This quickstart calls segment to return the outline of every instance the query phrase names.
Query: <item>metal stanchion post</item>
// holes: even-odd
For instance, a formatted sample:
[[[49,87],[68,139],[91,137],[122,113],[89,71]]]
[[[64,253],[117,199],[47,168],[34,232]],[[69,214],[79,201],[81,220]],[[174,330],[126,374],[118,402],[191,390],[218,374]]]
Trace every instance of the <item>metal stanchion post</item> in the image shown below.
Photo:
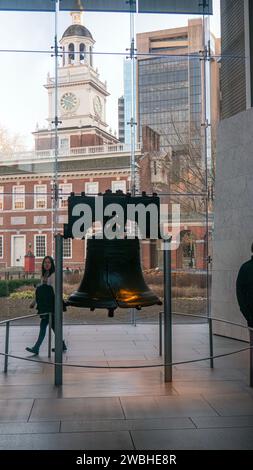
[[[249,330],[250,341],[250,345],[251,349],[250,350],[250,387],[253,387],[253,330],[251,327]]]
[[[169,241],[165,241],[163,245],[164,253],[164,362],[165,382],[172,382],[172,366],[170,365],[172,362],[172,322],[171,285],[171,240]]]
[[[130,309],[131,313],[131,322],[133,326],[136,326],[136,309],[132,308]]]
[[[55,365],[55,385],[62,385],[62,370],[63,342],[62,319],[62,285],[63,263],[63,238],[61,234],[57,234],[55,237],[55,259],[56,263],[55,292],[55,361],[58,365]]]
[[[9,339],[10,323],[8,320],[6,323],[5,346],[5,351],[4,368],[4,373],[7,373],[8,369],[8,362],[9,344]]]
[[[213,352],[213,339],[212,324],[212,320],[209,316],[208,320],[209,326],[209,342],[210,360],[210,368],[212,368],[214,367]]]
[[[159,356],[162,356],[162,316],[163,312],[159,312]]]
[[[53,314],[49,313],[49,322],[48,339],[48,358],[51,358],[51,350],[52,334],[52,315]]]

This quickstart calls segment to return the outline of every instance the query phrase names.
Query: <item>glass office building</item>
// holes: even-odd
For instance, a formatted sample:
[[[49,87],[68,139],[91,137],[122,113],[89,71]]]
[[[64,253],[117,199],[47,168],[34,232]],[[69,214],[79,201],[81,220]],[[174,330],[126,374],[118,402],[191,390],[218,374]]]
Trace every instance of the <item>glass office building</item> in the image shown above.
[[[143,126],[149,126],[160,135],[160,142],[162,147],[171,147],[176,151],[187,145],[201,153],[201,124],[205,121],[204,116],[205,112],[204,107],[205,84],[203,78],[203,63],[200,59],[199,53],[204,50],[203,39],[204,35],[202,19],[188,20],[188,27],[137,34],[138,62],[138,119],[139,139],[141,140]],[[218,90],[219,84],[218,79],[212,83],[214,90]],[[217,116],[213,116],[213,120],[217,120]]]
[[[130,121],[131,123],[131,118],[135,119],[136,115],[136,61],[132,64],[130,60],[126,59],[124,62],[124,135],[126,144],[131,144],[131,128]],[[132,71],[132,65],[134,66]]]
[[[124,111],[124,96],[121,96],[118,100],[118,137],[120,142],[124,143],[125,141],[125,130]]]
[[[180,57],[157,57],[138,61],[138,68],[139,75],[138,79],[139,105],[140,126],[139,124],[140,137],[142,134],[142,126],[148,125],[162,135],[161,144],[164,146],[176,146],[180,144],[180,140],[184,145],[188,140],[188,129],[190,105],[189,104],[189,93],[190,89],[189,85],[188,58]],[[199,101],[201,94],[201,89],[200,92]]]

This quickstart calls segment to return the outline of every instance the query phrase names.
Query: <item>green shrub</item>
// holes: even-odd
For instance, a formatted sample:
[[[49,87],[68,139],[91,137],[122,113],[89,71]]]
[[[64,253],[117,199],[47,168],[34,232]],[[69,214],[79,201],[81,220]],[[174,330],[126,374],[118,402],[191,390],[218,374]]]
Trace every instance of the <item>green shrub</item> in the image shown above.
[[[1,280],[0,281],[0,297],[4,297],[8,296],[9,292],[8,287],[8,282]]]
[[[19,288],[23,286],[29,286],[37,285],[40,281],[40,279],[13,279],[11,280],[0,280],[0,297],[5,297],[16,291]]]
[[[8,283],[9,293],[11,293],[22,286],[38,285],[37,284],[41,281],[38,279],[14,279],[7,281]]]
[[[14,292],[10,294],[10,299],[19,299],[17,300],[27,299],[31,300],[34,299],[34,291],[32,290],[28,290],[24,291]]]

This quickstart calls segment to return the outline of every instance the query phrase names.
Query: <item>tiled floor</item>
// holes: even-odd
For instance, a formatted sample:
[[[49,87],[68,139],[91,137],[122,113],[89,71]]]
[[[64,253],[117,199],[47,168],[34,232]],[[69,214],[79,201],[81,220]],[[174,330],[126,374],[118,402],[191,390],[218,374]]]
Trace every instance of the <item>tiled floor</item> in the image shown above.
[[[248,385],[249,353],[245,352],[215,360],[215,367],[211,371],[208,361],[173,366],[173,383],[164,383],[163,359],[158,355],[158,329],[156,325],[139,324],[135,327],[131,325],[76,326],[65,326],[64,335],[69,348],[64,358],[63,387],[54,387],[54,366],[10,358],[8,374],[3,373],[3,358],[0,359],[0,449],[76,449],[87,450],[112,449],[125,450],[138,449],[253,449],[253,390]],[[173,326],[173,362],[193,360],[208,356],[208,330],[205,324],[179,325]],[[11,330],[11,354],[30,357],[24,347],[32,345],[38,332],[37,327],[13,326]],[[248,344],[219,337],[214,337],[215,352],[220,354],[240,349]],[[38,360],[47,360],[47,346],[46,341],[42,349]],[[0,328],[0,352],[4,349],[4,328]],[[69,367],[70,364],[80,364],[93,367],[81,368]],[[151,368],[136,367],[155,365]]]

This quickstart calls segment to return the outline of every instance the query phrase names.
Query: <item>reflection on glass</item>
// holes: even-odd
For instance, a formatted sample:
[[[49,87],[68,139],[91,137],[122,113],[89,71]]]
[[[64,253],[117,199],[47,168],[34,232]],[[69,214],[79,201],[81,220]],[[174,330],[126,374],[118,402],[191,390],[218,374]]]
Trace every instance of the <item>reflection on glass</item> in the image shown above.
[[[20,103],[11,104],[13,119],[19,116],[20,127],[23,123],[20,116],[29,115],[29,130],[34,129],[31,149],[20,146],[17,141],[1,147],[0,174],[0,268],[6,273],[13,268],[16,276],[32,274],[25,271],[25,256],[31,252],[34,256],[34,272],[39,272],[42,259],[47,254],[54,255],[53,230],[53,215],[59,231],[67,221],[68,198],[71,192],[95,195],[108,189],[125,192],[131,190],[131,150],[135,160],[136,187],[149,193],[171,194],[168,201],[179,203],[181,207],[180,248],[173,253],[174,280],[184,278],[181,292],[175,293],[180,300],[185,296],[189,300],[179,309],[190,308],[191,299],[197,297],[197,293],[187,291],[199,274],[203,285],[199,293],[204,299],[204,280],[206,276],[207,241],[209,237],[206,215],[206,196],[204,154],[205,92],[203,81],[202,55],[204,48],[202,18],[189,19],[187,26],[167,30],[162,25],[158,31],[147,32],[145,22],[141,26],[141,32],[126,43],[119,40],[105,45],[102,54],[95,42],[98,33],[88,12],[82,19],[81,12],[75,11],[59,18],[62,23],[57,34],[59,46],[55,69],[53,65],[55,58],[48,60],[50,54],[55,55],[55,49],[44,55],[32,55],[29,67],[23,63],[29,85],[20,92]],[[67,238],[63,247],[66,295],[76,288],[80,280],[85,258],[85,243]],[[143,265],[150,283],[155,285],[160,297],[162,289],[162,252],[158,241],[142,242]],[[122,133],[117,137],[111,124],[120,115]],[[213,92],[218,96],[218,74],[210,77]],[[138,139],[131,140],[131,126],[136,126]],[[74,2],[61,1],[60,7],[73,7]],[[123,15],[125,29],[129,30],[129,15]],[[53,32],[47,40],[47,50],[54,42]],[[53,211],[56,193],[59,195],[57,213]],[[117,2],[117,8],[129,9],[125,2]],[[108,13],[108,29],[116,22]],[[36,101],[38,88],[43,90],[43,96]],[[10,73],[6,80],[12,80],[17,74]],[[37,117],[40,122],[46,117],[46,123],[36,125]],[[18,81],[16,77],[12,86],[17,89]],[[117,101],[121,94],[123,99],[119,103],[118,114]],[[106,2],[96,2],[102,8]],[[210,68],[218,65],[211,61]],[[55,191],[55,180],[59,191]],[[48,72],[44,88],[44,78]],[[4,73],[9,74],[7,66]]]
[[[92,11],[125,12],[131,12],[129,11],[136,12],[136,0],[125,1],[127,0],[96,0],[94,3],[94,0],[61,0],[59,7],[60,7],[60,10],[82,10]]]
[[[28,11],[54,11],[55,9],[55,0],[0,0],[0,10],[7,10]]]
[[[199,0],[182,0],[178,1],[174,0],[166,0],[166,2],[163,0],[138,0],[138,8],[139,12],[148,13],[153,13],[151,12],[160,13],[168,13],[203,14],[207,15],[212,13],[212,0],[202,1],[204,2],[199,2]]]

